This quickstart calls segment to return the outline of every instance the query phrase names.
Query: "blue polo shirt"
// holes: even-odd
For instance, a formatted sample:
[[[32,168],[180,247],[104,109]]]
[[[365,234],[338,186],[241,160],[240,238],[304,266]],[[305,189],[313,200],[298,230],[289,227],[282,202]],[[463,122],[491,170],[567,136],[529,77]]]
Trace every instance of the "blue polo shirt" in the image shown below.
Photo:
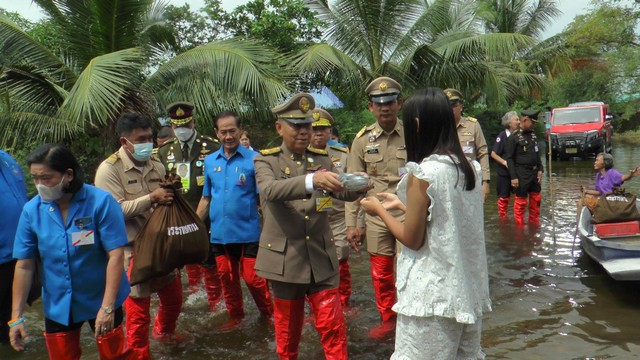
[[[255,177],[255,170],[253,160],[258,153],[238,145],[237,151],[227,160],[222,147],[206,157],[204,165],[205,179],[203,191],[203,196],[211,198],[209,215],[211,220],[211,243],[224,244],[258,242],[260,235],[260,227],[257,203],[258,190]]]
[[[105,291],[108,251],[124,246],[128,243],[122,211],[116,200],[107,192],[90,185],[84,184],[71,200],[66,220],[63,224],[60,210],[56,202],[45,202],[38,195],[26,204],[21,215],[15,240],[13,255],[16,259],[33,259],[39,254],[43,265],[42,280],[43,292],[42,296],[45,318],[68,326],[71,314],[74,323],[95,318],[101,306]],[[115,308],[122,305],[130,290],[127,278],[123,268],[122,278],[115,301]],[[72,244],[74,234],[82,231],[93,232],[93,244]]]
[[[10,155],[4,151],[0,150],[0,193],[2,197],[2,211],[3,213],[2,226],[0,226],[0,264],[4,264],[13,260],[12,254],[15,235],[23,205],[28,201],[24,176],[20,167]]]

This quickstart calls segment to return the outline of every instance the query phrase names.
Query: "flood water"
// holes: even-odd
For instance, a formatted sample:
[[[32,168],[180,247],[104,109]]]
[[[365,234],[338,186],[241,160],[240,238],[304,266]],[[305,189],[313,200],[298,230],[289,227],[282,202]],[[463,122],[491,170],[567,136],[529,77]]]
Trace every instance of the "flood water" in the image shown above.
[[[604,271],[581,251],[578,240],[573,249],[576,209],[580,184],[593,188],[593,158],[552,163],[553,178],[550,182],[547,164],[542,193],[543,198],[541,224],[539,228],[518,228],[510,221],[501,223],[497,217],[495,188],[485,206],[485,231],[493,312],[485,314],[483,326],[483,347],[488,359],[640,359],[640,283],[625,283],[613,281]],[[217,330],[227,319],[224,310],[208,314],[204,291],[185,297],[183,310],[177,329],[188,337],[183,344],[172,346],[151,342],[153,359],[276,359],[273,326],[261,319],[245,287],[245,305],[247,320],[239,330],[223,334]],[[347,316],[350,359],[388,359],[393,350],[393,342],[375,342],[367,338],[368,328],[378,322],[366,253],[352,254],[351,262],[354,290],[352,301],[358,312]],[[26,353],[17,354],[6,346],[0,347],[0,359],[48,359],[43,337],[44,323],[39,301],[26,314],[30,339]],[[304,327],[299,359],[322,359],[323,355],[318,336],[309,321]],[[615,167],[623,173],[640,164],[640,157],[633,146],[617,143],[614,147]],[[98,359],[89,326],[85,325],[82,342],[83,359]],[[640,179],[633,179],[624,186],[635,194],[640,194]]]

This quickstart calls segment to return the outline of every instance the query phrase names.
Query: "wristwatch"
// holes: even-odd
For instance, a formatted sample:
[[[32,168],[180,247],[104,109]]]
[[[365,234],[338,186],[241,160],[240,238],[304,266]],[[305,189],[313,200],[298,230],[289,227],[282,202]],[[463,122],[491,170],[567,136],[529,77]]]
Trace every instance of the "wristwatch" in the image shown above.
[[[109,306],[103,306],[105,307],[101,307],[101,308],[105,313],[110,315],[111,314],[112,314],[114,310],[113,307]]]

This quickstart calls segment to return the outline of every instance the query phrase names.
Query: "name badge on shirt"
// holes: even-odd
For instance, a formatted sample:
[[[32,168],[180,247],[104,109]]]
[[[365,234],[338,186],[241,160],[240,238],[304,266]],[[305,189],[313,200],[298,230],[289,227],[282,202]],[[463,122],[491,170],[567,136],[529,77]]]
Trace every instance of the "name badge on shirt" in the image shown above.
[[[332,198],[328,196],[324,196],[322,197],[316,198],[316,211],[321,212],[325,212],[329,211],[333,209]]]
[[[94,231],[92,230],[80,230],[82,231],[73,232],[72,235],[72,245],[74,246],[91,245],[95,243],[94,235]]]

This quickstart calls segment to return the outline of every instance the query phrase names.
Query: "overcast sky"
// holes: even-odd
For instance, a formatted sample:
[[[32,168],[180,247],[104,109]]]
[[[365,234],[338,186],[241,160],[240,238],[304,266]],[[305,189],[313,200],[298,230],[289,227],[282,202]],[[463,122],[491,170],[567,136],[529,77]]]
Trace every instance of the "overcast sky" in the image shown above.
[[[587,11],[589,0],[558,0],[559,8],[563,14],[557,18],[555,22],[547,28],[547,30],[543,35],[543,39],[562,31],[573,19],[576,15],[583,14]],[[26,18],[32,20],[37,20],[43,16],[37,5],[32,4],[30,0],[0,0],[0,7],[4,8],[8,10],[17,12]],[[187,2],[193,10],[199,9],[204,5],[204,0],[169,0],[168,2],[173,5],[180,6]],[[228,11],[232,10],[237,6],[247,2],[244,0],[222,0],[223,8]]]

